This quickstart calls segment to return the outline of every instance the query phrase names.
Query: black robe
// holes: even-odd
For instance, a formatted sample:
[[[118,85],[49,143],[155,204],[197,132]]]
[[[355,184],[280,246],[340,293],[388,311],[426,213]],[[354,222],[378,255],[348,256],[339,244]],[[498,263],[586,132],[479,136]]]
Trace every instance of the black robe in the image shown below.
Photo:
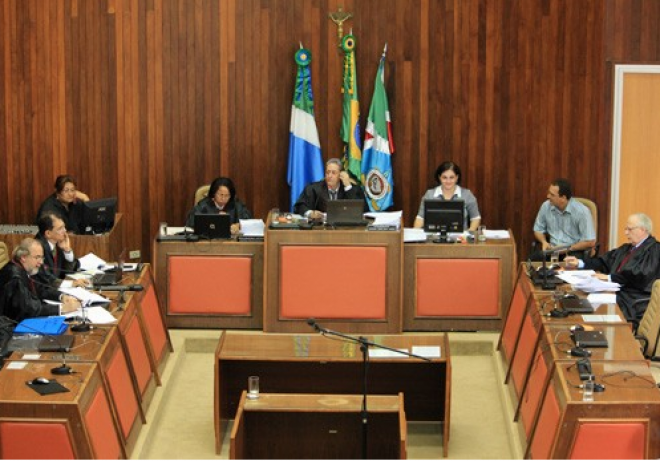
[[[200,200],[194,208],[190,211],[185,225],[189,227],[194,227],[194,218],[195,214],[220,214],[220,210],[216,206],[214,201],[208,197],[203,198],[205,199]],[[234,198],[234,200],[227,203],[223,211],[230,216],[232,224],[239,222],[239,219],[252,219],[252,214],[240,200]]]
[[[48,241],[44,235],[38,233],[34,238],[41,243],[43,249],[44,257],[43,264],[34,279],[43,283],[53,285],[59,284],[59,280],[65,279],[67,275],[78,270],[81,266],[77,258],[70,262],[67,261],[63,250],[56,245],[55,250],[57,254],[57,263],[55,263],[54,255],[50,248]]]
[[[71,203],[67,209],[57,198],[56,194],[51,194],[41,205],[37,213],[36,221],[44,212],[54,212],[62,218],[65,224],[67,231],[76,234],[82,234],[84,230],[83,227],[83,214],[84,206],[82,201],[78,200]]]
[[[307,211],[314,210],[325,212],[327,211],[327,203],[330,199],[327,184],[325,180],[321,180],[307,185],[303,190],[294,206],[294,213],[304,215]],[[337,196],[337,200],[342,200],[351,199],[355,200],[360,199],[364,201],[364,212],[368,211],[368,207],[362,187],[357,185],[353,185],[350,190],[346,191],[341,181]]]
[[[650,297],[653,283],[660,275],[660,245],[653,236],[649,236],[633,253],[621,268],[619,267],[630,251],[633,246],[629,243],[608,252],[599,257],[585,260],[585,269],[591,269],[610,275],[612,281],[620,284],[621,288],[617,295],[617,302],[628,321],[638,322],[645,312],[648,302],[641,302],[633,306],[633,303],[637,300]]]
[[[60,293],[51,286],[30,278],[26,270],[18,263],[11,261],[0,270],[0,315],[4,315],[17,322],[21,321],[26,318],[59,315],[59,306],[47,304],[42,300],[59,300]]]

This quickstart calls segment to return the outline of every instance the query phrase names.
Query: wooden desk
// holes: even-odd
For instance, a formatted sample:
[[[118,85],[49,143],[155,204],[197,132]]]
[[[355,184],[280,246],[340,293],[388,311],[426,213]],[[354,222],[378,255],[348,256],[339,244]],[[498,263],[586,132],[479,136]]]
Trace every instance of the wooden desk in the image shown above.
[[[66,332],[76,337],[71,351],[67,353],[39,352],[35,349],[28,349],[21,351],[14,351],[11,356],[12,360],[47,361],[65,361],[77,373],[81,362],[90,362],[97,363],[107,387],[109,399],[117,418],[127,456],[131,454],[145,418],[140,402],[141,398],[137,384],[135,372],[129,365],[120,338],[118,329],[114,326],[97,326],[89,332]]]
[[[0,374],[0,458],[5,459],[114,459],[126,457],[119,430],[102,376],[96,363],[76,363],[76,374],[56,377],[50,374],[50,369],[62,362],[33,361],[25,362],[8,361]],[[37,377],[54,378],[71,391],[43,396],[27,386],[26,382]],[[11,369],[17,362],[25,365],[20,369]]]
[[[290,393],[359,394],[362,390],[362,356],[357,345],[326,338],[319,335],[303,335],[226,332],[221,335],[216,351],[215,400],[216,451],[220,452],[227,421],[236,415],[242,391],[246,389],[248,376],[257,374],[260,378],[260,391],[267,393]],[[416,421],[438,421],[443,423],[443,455],[447,456],[449,439],[451,386],[451,365],[449,345],[446,335],[387,335],[371,337],[374,342],[394,348],[402,348],[411,351],[412,346],[440,346],[442,356],[429,362],[407,358],[372,358],[369,363],[368,394],[393,394],[404,393],[407,420]]]
[[[115,223],[113,228],[107,233],[99,235],[80,235],[70,234],[70,239],[72,247],[77,257],[84,256],[90,252],[107,261],[114,261],[120,255],[124,248],[123,228],[122,213],[117,213],[115,217]],[[25,237],[34,237],[34,235],[28,234],[0,234],[0,240],[6,242],[9,248],[10,254],[14,247],[20,243]]]
[[[308,332],[307,318],[315,318],[329,328],[351,333],[401,333],[401,270],[402,236],[401,231],[369,231],[364,228],[351,228],[328,230],[314,230],[267,230],[265,239],[264,300],[264,321],[263,328],[265,332]]]
[[[597,383],[605,384],[605,392],[594,393],[594,402],[582,402],[582,391],[574,386],[581,384],[574,362],[559,362],[553,373],[550,385],[545,393],[539,417],[526,453],[527,457],[538,459],[657,459],[660,455],[660,393],[645,361],[604,361],[592,360],[592,367]]]
[[[403,326],[404,331],[435,331],[500,330],[510,304],[516,264],[516,248],[514,238],[502,240],[488,240],[484,243],[462,244],[404,243]]]
[[[261,393],[258,400],[249,400],[243,391],[231,434],[230,459],[361,459],[362,424],[360,415],[362,408],[362,395],[276,394]],[[367,400],[368,418],[367,459],[406,459],[406,421],[403,404],[403,394],[396,396],[368,395]]]
[[[263,243],[214,240],[201,240],[196,242],[176,241],[159,241],[155,240],[153,250],[157,295],[161,303],[166,324],[170,327],[197,328],[225,328],[229,329],[246,328],[261,329],[263,320]]]

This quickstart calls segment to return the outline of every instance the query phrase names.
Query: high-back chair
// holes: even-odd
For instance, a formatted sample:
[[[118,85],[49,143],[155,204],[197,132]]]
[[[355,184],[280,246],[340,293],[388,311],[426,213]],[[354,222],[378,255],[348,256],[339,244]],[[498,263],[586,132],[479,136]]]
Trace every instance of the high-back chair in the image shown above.
[[[635,337],[640,343],[644,356],[652,359],[658,356],[657,350],[660,333],[660,278],[653,283],[651,298],[649,301],[645,312],[639,324]]]
[[[201,186],[196,190],[195,196],[194,203],[193,205],[196,205],[201,200],[207,196],[210,188],[210,184],[205,185]]]
[[[9,250],[5,242],[0,242],[0,269],[4,267],[9,262],[11,258],[9,252]]]
[[[597,239],[598,233],[598,210],[596,204],[591,200],[586,198],[578,197],[574,197],[576,201],[580,202],[584,205],[589,209],[592,216],[594,231]],[[596,243],[593,248],[588,254],[591,258],[597,255],[599,251],[600,245],[599,243]]]

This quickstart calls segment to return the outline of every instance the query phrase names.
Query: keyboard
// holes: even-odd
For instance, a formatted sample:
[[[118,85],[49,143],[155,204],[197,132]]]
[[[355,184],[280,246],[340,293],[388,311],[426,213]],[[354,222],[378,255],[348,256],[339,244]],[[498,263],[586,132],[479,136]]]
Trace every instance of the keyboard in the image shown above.
[[[33,235],[38,232],[38,227],[33,225],[21,224],[0,224],[0,234],[18,234]]]
[[[115,271],[101,274],[95,274],[92,278],[92,282],[93,286],[104,286],[113,285],[117,284],[117,275]]]

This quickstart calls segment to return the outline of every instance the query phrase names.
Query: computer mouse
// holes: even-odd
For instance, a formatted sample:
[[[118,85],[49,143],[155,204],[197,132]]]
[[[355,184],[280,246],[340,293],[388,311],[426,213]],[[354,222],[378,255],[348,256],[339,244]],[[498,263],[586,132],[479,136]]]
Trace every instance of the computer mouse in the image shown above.
[[[579,331],[583,331],[585,330],[584,326],[580,325],[581,324],[577,324],[570,327],[570,329],[571,332]]]
[[[50,383],[50,380],[47,379],[43,377],[37,377],[32,380],[31,384],[36,385],[45,385]]]
[[[576,299],[579,297],[576,294],[572,293],[565,293],[563,296],[564,299]]]

